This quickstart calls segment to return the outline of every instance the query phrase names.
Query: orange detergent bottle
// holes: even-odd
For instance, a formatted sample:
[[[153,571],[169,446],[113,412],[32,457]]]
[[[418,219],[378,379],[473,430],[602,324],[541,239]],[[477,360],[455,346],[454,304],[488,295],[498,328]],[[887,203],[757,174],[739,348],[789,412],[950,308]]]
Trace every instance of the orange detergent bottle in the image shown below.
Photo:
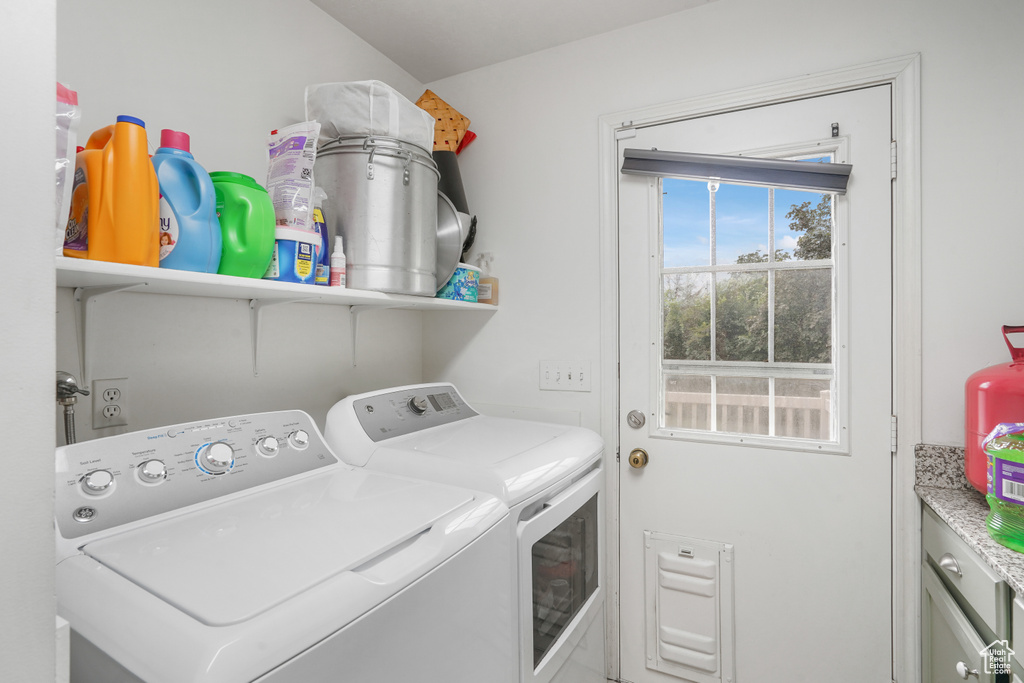
[[[130,116],[117,116],[117,123],[94,132],[90,137],[84,150],[77,154],[72,193],[72,208],[65,236],[64,256],[159,267],[159,185],[149,154],[144,121]]]

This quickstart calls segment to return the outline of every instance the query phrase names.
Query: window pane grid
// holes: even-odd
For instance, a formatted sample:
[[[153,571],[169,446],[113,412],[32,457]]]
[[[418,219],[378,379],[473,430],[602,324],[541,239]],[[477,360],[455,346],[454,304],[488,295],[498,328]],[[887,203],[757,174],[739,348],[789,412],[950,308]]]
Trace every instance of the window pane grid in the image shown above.
[[[690,387],[672,387],[673,376],[666,376],[663,411],[663,426],[670,429],[687,429],[744,435],[799,438],[827,441],[832,439],[832,404],[833,384],[829,378],[798,379],[768,376],[760,378],[761,386],[753,390],[749,388],[737,390],[727,384],[730,380],[748,384],[757,377],[703,376],[707,387],[703,391]],[[690,375],[681,375],[689,380]]]
[[[821,259],[817,260],[795,261],[776,261],[772,263],[753,263],[731,264],[715,266],[684,266],[665,268],[661,270],[664,275],[679,275],[697,273],[717,273],[763,271],[803,270],[818,269],[831,267],[833,263],[831,259]]]
[[[767,250],[769,267],[768,274],[768,363],[775,362],[775,261],[776,257],[775,250],[775,226],[774,205],[775,193],[774,188],[769,188],[768,195],[769,208],[768,213],[769,246]],[[774,425],[774,412],[772,408],[773,402],[769,400],[770,413],[769,425]],[[773,384],[770,384],[769,393],[773,394]]]
[[[702,240],[697,219],[702,212],[695,181],[662,181],[663,204],[679,182],[692,183],[680,193],[687,196],[690,214],[680,218],[663,205],[662,288],[662,424],[663,428],[834,441],[834,382],[836,371],[832,349],[833,311],[832,196],[758,187],[757,194],[716,182],[706,183],[707,216]],[[777,235],[776,204],[790,207],[785,216],[799,240],[788,233]],[[665,228],[666,213],[677,225],[691,225],[673,233],[671,246]],[[736,209],[746,200],[762,207],[745,213]],[[702,242],[704,255],[689,248]]]
[[[725,376],[782,377],[797,379],[832,379],[834,372],[831,366],[810,364],[771,363],[751,364],[739,362],[731,363],[726,362],[711,364],[696,362],[691,363],[676,361],[662,363],[663,373],[666,377],[680,375],[701,374]]]

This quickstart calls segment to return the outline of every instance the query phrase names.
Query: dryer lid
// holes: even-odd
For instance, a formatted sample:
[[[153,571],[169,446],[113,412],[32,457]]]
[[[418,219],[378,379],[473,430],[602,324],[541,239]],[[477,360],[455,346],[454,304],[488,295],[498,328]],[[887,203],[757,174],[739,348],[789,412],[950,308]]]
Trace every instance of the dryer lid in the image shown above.
[[[338,573],[358,568],[430,528],[441,519],[475,499],[473,493],[460,489],[346,468],[258,492],[87,544],[82,552],[206,625],[221,626],[245,621],[313,587]]]
[[[584,428],[479,415],[474,417],[383,442],[371,455],[367,467],[390,472],[399,472],[413,477],[455,485],[486,492],[497,497],[510,507],[527,500],[593,463],[603,453],[603,441],[595,432]]]

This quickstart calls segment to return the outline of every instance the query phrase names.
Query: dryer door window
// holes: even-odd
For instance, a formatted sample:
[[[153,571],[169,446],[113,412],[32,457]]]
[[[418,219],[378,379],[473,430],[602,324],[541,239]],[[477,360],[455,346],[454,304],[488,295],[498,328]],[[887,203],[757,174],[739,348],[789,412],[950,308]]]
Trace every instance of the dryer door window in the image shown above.
[[[598,498],[596,494],[532,546],[533,630],[534,668],[538,665],[555,644],[570,623],[598,587]]]

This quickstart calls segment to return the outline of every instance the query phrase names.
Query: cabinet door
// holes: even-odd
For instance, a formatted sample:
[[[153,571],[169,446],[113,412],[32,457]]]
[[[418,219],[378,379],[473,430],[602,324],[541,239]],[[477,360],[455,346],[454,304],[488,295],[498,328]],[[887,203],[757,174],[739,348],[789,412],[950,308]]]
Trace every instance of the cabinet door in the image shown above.
[[[1011,617],[1012,637],[1011,642],[1016,646],[1024,646],[1024,594],[1020,595],[1015,595],[1011,604]],[[1020,675],[1024,672],[1024,648],[1022,648],[1022,652],[1011,657],[1011,662],[1014,673],[1012,677],[1012,683],[1024,683]]]
[[[985,672],[985,662],[981,653],[986,646],[931,567],[925,563],[922,568],[923,599],[922,604],[922,681],[929,683],[953,683],[966,680],[958,671],[977,672],[977,679],[969,675],[968,680],[976,680],[982,683],[994,683],[995,676]]]

